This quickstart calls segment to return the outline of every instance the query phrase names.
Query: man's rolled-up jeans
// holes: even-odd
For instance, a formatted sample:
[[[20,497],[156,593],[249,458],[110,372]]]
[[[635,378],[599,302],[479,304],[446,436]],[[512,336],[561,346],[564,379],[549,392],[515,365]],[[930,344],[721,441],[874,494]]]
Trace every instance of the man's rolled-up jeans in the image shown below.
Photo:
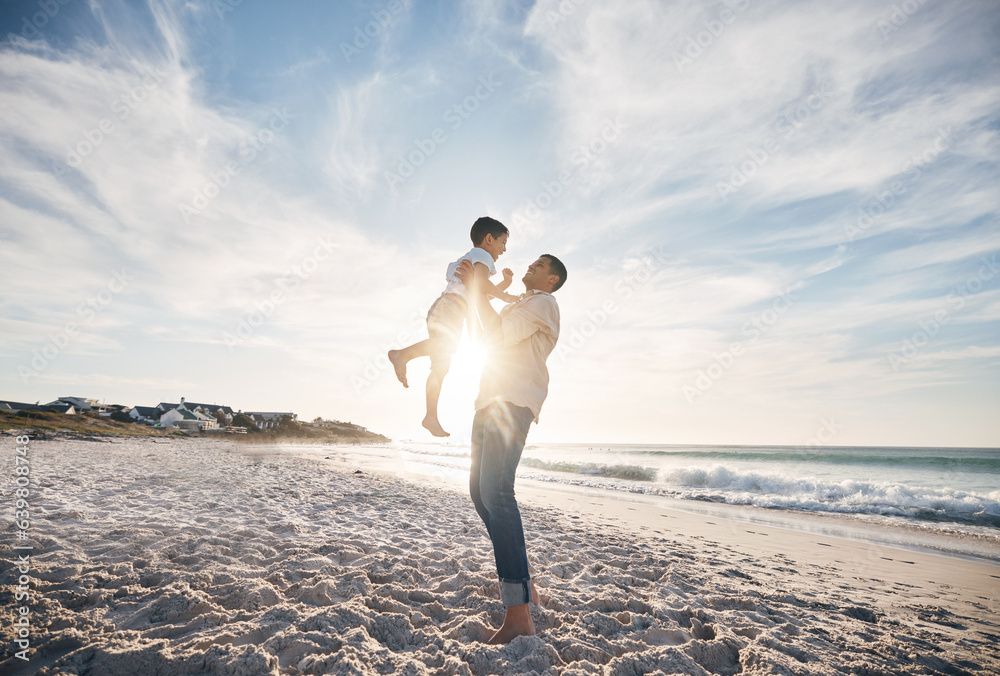
[[[471,447],[470,492],[477,511],[485,524],[493,546],[502,602],[507,607],[525,604],[530,601],[530,579],[521,517],[514,494],[515,472],[521,456],[530,424],[534,417],[530,409],[505,402],[496,402],[476,411],[473,423]]]

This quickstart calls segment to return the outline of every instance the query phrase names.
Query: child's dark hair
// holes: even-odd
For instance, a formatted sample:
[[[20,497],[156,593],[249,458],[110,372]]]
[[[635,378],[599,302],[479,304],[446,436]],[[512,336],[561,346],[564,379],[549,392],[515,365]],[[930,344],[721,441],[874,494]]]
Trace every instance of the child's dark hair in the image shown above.
[[[567,278],[567,271],[565,265],[557,258],[550,254],[542,254],[542,257],[548,259],[550,273],[558,276],[559,280],[553,287],[552,291],[554,292],[563,286]]]
[[[471,229],[470,235],[474,246],[479,246],[488,234],[492,235],[494,238],[498,238],[505,234],[509,234],[508,228],[499,221],[489,217],[481,217],[476,220]]]

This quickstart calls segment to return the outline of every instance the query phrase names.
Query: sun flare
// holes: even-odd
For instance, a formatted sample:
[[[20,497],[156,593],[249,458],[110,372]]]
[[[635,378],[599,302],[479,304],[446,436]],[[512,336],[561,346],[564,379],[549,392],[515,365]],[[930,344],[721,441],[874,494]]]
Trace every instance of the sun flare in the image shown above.
[[[448,377],[456,384],[462,383],[463,387],[472,387],[477,388],[486,357],[486,350],[466,335],[453,357]]]
[[[442,421],[446,420],[453,421],[471,418],[475,397],[477,396],[480,378],[486,358],[486,350],[466,334],[452,359],[450,370],[445,380],[439,404],[439,417]]]

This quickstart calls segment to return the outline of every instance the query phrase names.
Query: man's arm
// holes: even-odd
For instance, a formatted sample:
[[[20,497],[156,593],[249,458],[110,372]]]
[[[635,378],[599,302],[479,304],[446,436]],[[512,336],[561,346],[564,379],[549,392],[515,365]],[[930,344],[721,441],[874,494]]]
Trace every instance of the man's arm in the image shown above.
[[[472,265],[463,260],[462,266],[456,271],[456,275],[468,288],[473,289],[473,296],[484,331],[484,342],[497,346],[504,345],[512,345],[528,339],[537,332],[545,332],[557,339],[559,332],[558,306],[548,294],[518,307],[503,318],[494,310],[487,296],[480,290],[476,292],[475,276]]]
[[[484,332],[478,316],[477,311],[471,304],[467,310],[466,322],[470,338],[476,342],[476,344],[482,344],[483,340]]]
[[[466,287],[472,290],[479,316],[483,326],[485,341],[490,342],[496,341],[498,336],[502,342],[502,325],[500,317],[490,303],[482,284],[484,281],[492,286],[487,280],[481,279],[475,273],[475,267],[467,260],[463,260],[455,273]]]

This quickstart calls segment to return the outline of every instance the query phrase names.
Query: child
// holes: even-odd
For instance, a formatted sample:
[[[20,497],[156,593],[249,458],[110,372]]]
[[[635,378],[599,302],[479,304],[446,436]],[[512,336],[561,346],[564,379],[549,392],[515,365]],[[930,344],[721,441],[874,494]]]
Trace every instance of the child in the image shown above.
[[[464,259],[474,264],[476,284],[488,295],[499,298],[509,303],[518,299],[504,292],[512,282],[513,274],[510,269],[503,269],[503,281],[495,286],[487,278],[496,273],[494,262],[505,252],[509,231],[501,222],[488,217],[481,217],[473,224],[470,235],[474,246],[470,251],[449,265],[446,274],[447,285],[443,293],[431,306],[426,317],[429,338],[399,350],[390,350],[387,355],[401,383],[407,388],[406,365],[412,358],[430,356],[431,369],[426,382],[426,415],[421,425],[437,437],[450,436],[441,426],[437,414],[437,406],[443,380],[449,369],[452,356],[458,348],[464,320],[471,307],[467,289],[454,273]],[[475,324],[470,321],[470,335]]]

